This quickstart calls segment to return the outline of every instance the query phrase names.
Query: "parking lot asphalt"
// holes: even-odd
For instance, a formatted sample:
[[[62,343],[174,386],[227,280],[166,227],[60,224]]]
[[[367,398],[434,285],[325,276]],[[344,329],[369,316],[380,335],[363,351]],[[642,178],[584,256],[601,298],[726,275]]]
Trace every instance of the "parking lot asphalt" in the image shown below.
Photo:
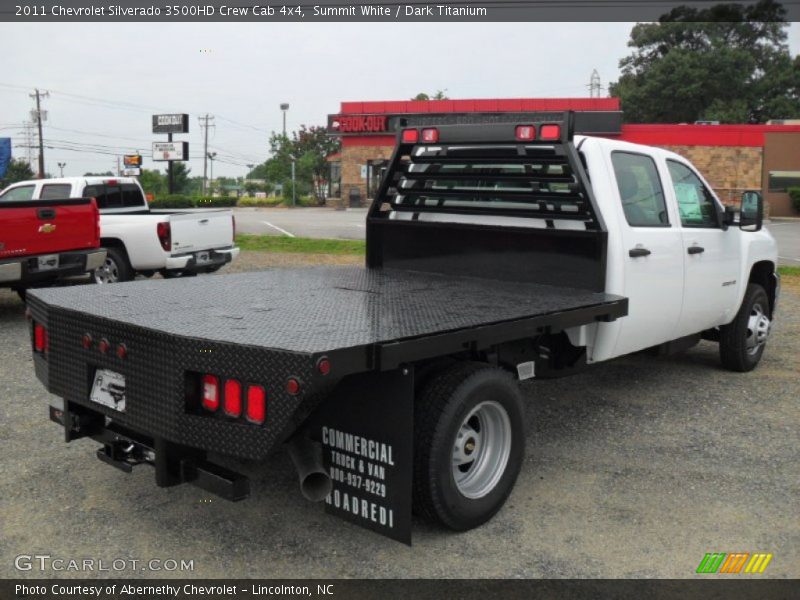
[[[326,208],[306,208],[294,209],[272,208],[236,208],[237,230],[243,233],[267,235],[321,238],[356,239],[364,239],[366,234],[365,221],[367,209],[348,209],[343,211]],[[781,265],[800,266],[800,220],[769,221],[766,226],[776,239],[779,247],[779,261]]]
[[[281,453],[266,465],[248,464],[243,468],[252,478],[252,497],[234,505],[188,485],[164,489],[155,487],[152,469],[138,466],[129,476],[100,462],[93,456],[97,445],[89,440],[63,444],[63,432],[46,418],[48,395],[34,376],[23,305],[12,292],[0,292],[0,577],[318,577],[523,577],[691,577],[706,552],[767,552],[775,555],[762,577],[800,577],[800,406],[800,283],[786,277],[780,315],[760,367],[749,375],[721,370],[715,345],[706,342],[681,355],[664,358],[637,355],[602,364],[574,377],[526,383],[522,388],[528,400],[526,458],[517,485],[505,507],[486,526],[458,535],[414,520],[412,549],[326,515],[321,506],[303,501],[288,457]],[[71,559],[164,559],[194,560],[193,572],[140,571],[129,567],[119,572],[16,571],[15,557],[25,554]],[[243,253],[238,269],[269,266],[273,258]]]

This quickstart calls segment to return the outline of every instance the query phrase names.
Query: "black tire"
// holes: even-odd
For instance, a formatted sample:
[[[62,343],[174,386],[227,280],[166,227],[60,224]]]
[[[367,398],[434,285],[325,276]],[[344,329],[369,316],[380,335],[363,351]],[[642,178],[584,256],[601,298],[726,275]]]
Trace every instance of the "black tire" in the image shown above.
[[[129,262],[126,252],[121,248],[113,246],[105,248],[107,255],[104,264],[100,268],[95,270],[93,274],[93,281],[98,284],[115,283],[129,281],[133,279],[135,274]]]
[[[457,531],[465,531],[477,527],[492,518],[502,507],[512,490],[520,470],[524,455],[523,407],[521,394],[514,378],[505,371],[478,363],[457,363],[433,377],[415,398],[414,417],[415,430],[413,500],[414,512],[422,517]],[[459,467],[452,466],[458,437],[472,412],[486,410],[487,406],[499,415],[498,406],[505,412],[510,440],[504,468],[484,471],[494,474],[485,491],[470,497],[463,492],[465,484],[456,482],[455,470],[465,466],[469,472],[473,467],[463,464]],[[472,464],[478,464],[485,454],[481,447],[484,441],[472,445],[478,457]],[[492,428],[486,427],[486,436]]]
[[[720,338],[719,342],[720,358],[723,366],[731,371],[746,372],[753,370],[761,360],[766,344],[766,337],[755,348],[752,343],[760,339],[756,333],[763,332],[766,323],[766,331],[768,336],[769,328],[770,305],[768,297],[763,287],[757,284],[750,283],[747,287],[741,306],[736,316],[730,324],[720,327]],[[761,315],[768,320],[763,321]]]

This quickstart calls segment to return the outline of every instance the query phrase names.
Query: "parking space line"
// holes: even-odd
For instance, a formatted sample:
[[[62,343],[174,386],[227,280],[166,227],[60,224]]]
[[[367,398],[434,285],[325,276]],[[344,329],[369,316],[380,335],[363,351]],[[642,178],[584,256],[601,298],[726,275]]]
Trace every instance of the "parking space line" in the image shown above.
[[[295,237],[295,235],[281,228],[266,221],[262,221],[260,222],[284,234],[289,237]]]
[[[779,255],[778,257],[779,259],[795,261],[796,262],[800,262],[800,258],[796,258],[781,256]]]

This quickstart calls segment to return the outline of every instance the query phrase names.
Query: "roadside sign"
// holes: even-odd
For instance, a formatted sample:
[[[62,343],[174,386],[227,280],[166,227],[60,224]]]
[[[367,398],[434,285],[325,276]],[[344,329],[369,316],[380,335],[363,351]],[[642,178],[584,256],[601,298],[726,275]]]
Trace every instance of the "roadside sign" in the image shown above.
[[[157,161],[184,161],[188,160],[189,152],[189,146],[188,142],[182,142],[153,142],[152,147],[152,160]]]
[[[142,157],[139,153],[134,155],[123,155],[123,165],[127,168],[140,168],[142,165]]]
[[[122,170],[122,176],[140,176],[141,174],[141,169],[139,168],[126,168]]]
[[[152,133],[189,133],[189,114],[177,113],[179,114],[161,114],[152,116]]]

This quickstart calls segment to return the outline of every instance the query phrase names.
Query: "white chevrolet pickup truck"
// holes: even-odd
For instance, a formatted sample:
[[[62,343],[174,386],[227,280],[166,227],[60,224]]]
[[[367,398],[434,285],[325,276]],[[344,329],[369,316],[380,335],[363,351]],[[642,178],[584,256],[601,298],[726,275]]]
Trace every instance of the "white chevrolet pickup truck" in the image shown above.
[[[106,262],[93,272],[96,283],[111,283],[132,280],[138,273],[149,277],[158,272],[167,278],[216,271],[239,255],[239,249],[234,245],[235,223],[232,210],[210,210],[183,212],[151,210],[141,187],[136,179],[131,177],[99,177],[87,176],[36,180],[20,182],[8,187],[0,193],[0,203],[6,197],[12,197],[16,200],[45,200],[49,198],[95,198],[100,212],[101,245],[107,250]]]
[[[779,294],[776,242],[762,226],[763,202],[757,191],[744,193],[739,211],[723,206],[695,166],[668,150],[573,134],[572,113],[544,120],[404,129],[366,219],[367,265],[274,270],[146,286],[131,285],[117,298],[113,289],[36,290],[29,295],[32,349],[37,376],[58,399],[50,406],[51,419],[65,429],[67,441],[89,436],[100,443],[99,459],[128,473],[138,463],[153,466],[159,487],[189,482],[234,501],[249,495],[248,477],[214,461],[215,456],[265,461],[284,442],[297,467],[303,495],[324,504],[326,511],[398,540],[411,542],[412,512],[455,530],[467,530],[488,521],[508,499],[521,468],[536,470],[536,457],[525,460],[525,401],[537,404],[537,385],[523,391],[517,382],[565,375],[645,348],[667,353],[687,349],[705,339],[718,344],[722,366],[741,373],[754,369],[764,354]],[[49,349],[35,340],[50,339]]]

